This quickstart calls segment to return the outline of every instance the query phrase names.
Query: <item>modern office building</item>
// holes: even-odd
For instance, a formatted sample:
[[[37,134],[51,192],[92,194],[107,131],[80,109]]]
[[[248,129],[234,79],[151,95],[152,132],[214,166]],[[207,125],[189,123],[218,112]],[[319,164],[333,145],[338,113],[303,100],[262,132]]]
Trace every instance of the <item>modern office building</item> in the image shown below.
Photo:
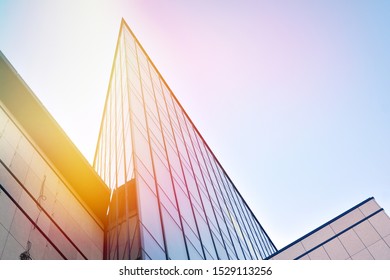
[[[350,259],[390,259],[390,219],[373,199],[368,199],[288,246],[278,251],[251,210],[126,23],[122,20],[103,114],[93,167],[84,158],[4,56],[0,52],[0,259]]]
[[[110,259],[136,258],[149,259],[262,259],[276,251],[276,248],[186,113],[126,23],[122,20],[104,111],[94,164],[94,168],[110,188],[112,194],[109,215],[106,250]]]

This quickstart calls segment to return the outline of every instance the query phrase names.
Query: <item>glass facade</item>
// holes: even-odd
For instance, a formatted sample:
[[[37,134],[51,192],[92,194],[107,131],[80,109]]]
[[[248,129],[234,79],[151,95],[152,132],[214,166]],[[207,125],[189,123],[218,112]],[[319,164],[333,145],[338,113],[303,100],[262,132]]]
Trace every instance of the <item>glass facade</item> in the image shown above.
[[[114,259],[136,258],[141,259],[262,259],[274,253],[276,248],[176,98],[126,23],[122,20],[101,126],[94,162],[94,168],[111,190],[111,199],[105,248],[107,258]]]

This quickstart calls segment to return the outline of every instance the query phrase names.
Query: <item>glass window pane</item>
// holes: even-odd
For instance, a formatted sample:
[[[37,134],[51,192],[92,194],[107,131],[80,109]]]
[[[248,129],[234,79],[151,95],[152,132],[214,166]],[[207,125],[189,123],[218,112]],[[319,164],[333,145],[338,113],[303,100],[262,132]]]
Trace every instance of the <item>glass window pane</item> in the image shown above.
[[[163,240],[161,228],[160,217],[157,198],[146,183],[140,176],[136,176],[138,187],[137,191],[139,196],[139,212],[141,223],[147,228],[150,233],[163,248]]]
[[[183,235],[182,231],[165,209],[163,207],[163,218],[164,224],[165,234],[167,245],[168,255],[170,259],[179,260],[183,260],[188,259],[186,251],[186,247],[183,239]]]

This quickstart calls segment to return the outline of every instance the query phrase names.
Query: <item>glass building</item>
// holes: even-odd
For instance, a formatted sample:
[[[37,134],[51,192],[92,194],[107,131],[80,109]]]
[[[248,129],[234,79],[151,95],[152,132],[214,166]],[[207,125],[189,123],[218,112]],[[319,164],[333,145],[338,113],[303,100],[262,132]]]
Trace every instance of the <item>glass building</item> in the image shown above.
[[[122,19],[106,100],[94,162],[94,168],[111,190],[111,196],[106,229],[105,255],[109,259],[262,259],[276,252],[276,248],[199,132],[135,36],[126,23]]]

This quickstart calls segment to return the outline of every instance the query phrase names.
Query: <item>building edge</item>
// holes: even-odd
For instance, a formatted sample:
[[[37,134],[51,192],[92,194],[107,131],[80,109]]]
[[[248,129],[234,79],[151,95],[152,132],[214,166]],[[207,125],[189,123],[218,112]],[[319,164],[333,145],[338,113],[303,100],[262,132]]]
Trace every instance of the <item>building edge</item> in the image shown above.
[[[29,87],[8,60],[4,54],[0,50],[0,99],[6,110],[8,115],[10,113],[19,124],[19,127],[23,128],[23,132],[40,153],[43,158],[51,163],[57,170],[57,175],[64,179],[69,190],[83,203],[80,204],[90,212],[101,227],[103,228],[105,223],[107,207],[109,203],[109,189],[85,158]],[[41,131],[44,126],[45,132]]]

